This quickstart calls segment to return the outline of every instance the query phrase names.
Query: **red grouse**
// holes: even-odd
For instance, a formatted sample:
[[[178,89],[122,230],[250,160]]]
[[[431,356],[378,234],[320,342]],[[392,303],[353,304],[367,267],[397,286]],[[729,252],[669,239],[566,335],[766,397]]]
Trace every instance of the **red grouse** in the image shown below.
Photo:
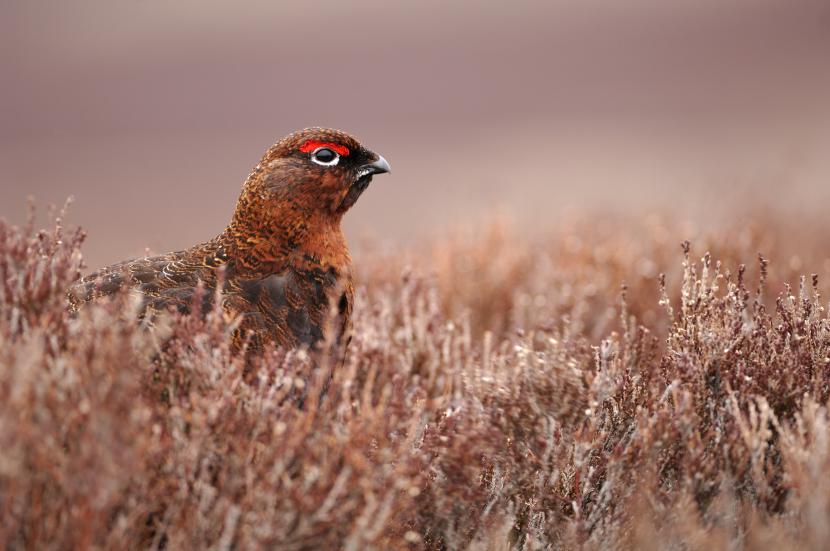
[[[367,149],[348,134],[333,129],[313,128],[292,133],[271,147],[245,181],[230,224],[218,237],[183,251],[120,263],[97,271],[74,284],[68,294],[72,310],[128,286],[142,297],[142,318],[150,320],[158,313],[173,309],[188,314],[201,284],[209,301],[218,285],[222,282],[222,310],[241,321],[236,337],[237,346],[248,339],[254,348],[271,342],[282,347],[317,347],[324,341],[338,343],[349,330],[354,295],[350,255],[340,224],[343,214],[354,204],[375,175],[391,171],[385,158]]]

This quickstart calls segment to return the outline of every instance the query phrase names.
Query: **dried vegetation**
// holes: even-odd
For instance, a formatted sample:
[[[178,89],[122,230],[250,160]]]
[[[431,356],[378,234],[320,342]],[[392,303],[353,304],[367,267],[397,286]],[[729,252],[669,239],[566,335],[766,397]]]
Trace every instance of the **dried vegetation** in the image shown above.
[[[300,353],[271,351],[253,367],[230,355],[228,337],[233,323],[216,312],[172,320],[168,344],[131,321],[129,296],[84,310],[76,320],[65,314],[64,289],[82,271],[81,232],[0,226],[0,547],[10,549],[572,549],[817,549],[830,547],[830,321],[819,291],[828,270],[826,228],[792,229],[776,223],[697,230],[653,217],[566,223],[543,239],[522,239],[502,225],[454,234],[405,253],[365,252],[359,256],[359,291],[354,337],[323,398],[318,400],[329,371]]]

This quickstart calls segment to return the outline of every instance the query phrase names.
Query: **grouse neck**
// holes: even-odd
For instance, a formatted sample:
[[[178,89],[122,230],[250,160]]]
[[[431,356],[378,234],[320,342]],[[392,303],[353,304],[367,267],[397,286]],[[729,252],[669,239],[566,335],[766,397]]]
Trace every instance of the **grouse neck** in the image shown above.
[[[220,240],[227,244],[228,252],[236,267],[236,272],[248,272],[252,274],[264,274],[277,272],[288,267],[304,268],[316,266],[327,268],[331,267],[340,272],[347,271],[351,261],[346,241],[340,225],[340,217],[334,217],[329,213],[313,213],[291,209],[280,209],[280,216],[271,219],[255,217],[242,217],[237,212]]]

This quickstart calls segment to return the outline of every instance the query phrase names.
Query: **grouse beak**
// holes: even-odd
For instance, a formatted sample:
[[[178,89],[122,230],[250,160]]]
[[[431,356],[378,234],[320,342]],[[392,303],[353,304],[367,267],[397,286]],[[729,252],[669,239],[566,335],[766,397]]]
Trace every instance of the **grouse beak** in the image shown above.
[[[337,207],[336,212],[343,213],[351,207],[370,184],[373,175],[391,172],[391,168],[388,162],[381,156],[377,154],[377,159],[372,163],[361,166],[356,179],[349,187],[343,199]]]
[[[364,170],[366,174],[376,174],[389,173],[391,172],[391,168],[389,164],[384,157],[378,155],[378,159],[374,162],[363,167],[362,168],[362,173]]]

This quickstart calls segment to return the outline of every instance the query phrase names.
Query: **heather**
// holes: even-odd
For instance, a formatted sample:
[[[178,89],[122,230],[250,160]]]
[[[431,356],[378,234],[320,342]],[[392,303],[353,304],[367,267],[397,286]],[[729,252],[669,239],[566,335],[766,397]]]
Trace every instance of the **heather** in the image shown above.
[[[251,361],[232,353],[230,337],[238,321],[214,311],[167,318],[151,331],[134,323],[135,301],[128,293],[82,310],[76,318],[66,313],[65,288],[84,271],[82,232],[57,222],[44,231],[0,222],[0,547],[12,549],[707,549],[826,548],[830,543],[830,485],[825,474],[830,466],[830,327],[824,298],[828,230],[821,222],[801,223],[751,213],[726,223],[696,229],[671,216],[578,218],[561,222],[544,235],[526,236],[499,221],[453,231],[402,251],[366,245],[356,255],[358,289],[353,337],[343,360],[334,364],[298,351],[269,350]]]

